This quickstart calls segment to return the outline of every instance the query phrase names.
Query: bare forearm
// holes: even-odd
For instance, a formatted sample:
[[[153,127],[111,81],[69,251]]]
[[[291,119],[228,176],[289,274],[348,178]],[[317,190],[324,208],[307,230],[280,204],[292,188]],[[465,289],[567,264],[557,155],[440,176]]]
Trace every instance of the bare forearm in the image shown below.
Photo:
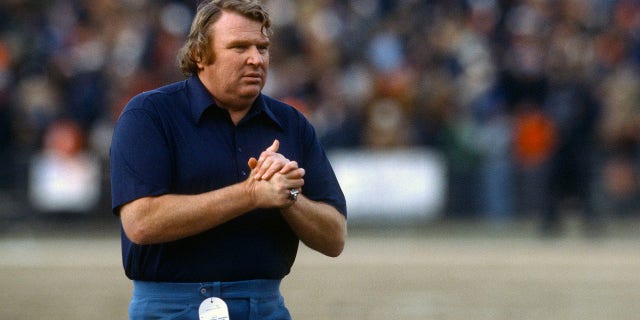
[[[141,198],[123,206],[120,213],[125,233],[133,242],[141,244],[149,244],[173,241],[197,234],[224,223],[253,209],[253,204],[244,191],[241,184],[236,184],[228,187],[197,195],[179,195],[171,194],[154,197]]]
[[[341,254],[346,240],[346,218],[333,207],[325,203],[313,201],[303,196],[299,196],[297,201],[291,206],[282,210],[283,217],[287,221],[298,237],[304,244],[313,249],[328,256],[335,257]]]
[[[292,162],[277,153],[279,143],[276,139],[273,144],[262,153],[260,159],[250,158],[248,164],[252,171],[250,177],[244,181],[227,187],[196,195],[186,195],[170,194],[154,197],[147,197],[135,200],[121,207],[120,214],[124,230],[129,239],[135,243],[142,244],[149,244],[173,241],[197,234],[208,230],[257,208],[281,208],[290,206],[288,198],[288,190],[292,188],[298,189],[303,186],[304,169],[298,168],[296,162]]]

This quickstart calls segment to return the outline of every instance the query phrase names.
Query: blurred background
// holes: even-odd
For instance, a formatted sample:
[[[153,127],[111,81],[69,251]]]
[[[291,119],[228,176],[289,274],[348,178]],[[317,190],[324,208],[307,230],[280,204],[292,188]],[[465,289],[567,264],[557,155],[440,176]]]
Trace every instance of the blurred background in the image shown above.
[[[308,115],[325,147],[348,200],[350,231],[344,254],[331,260],[301,245],[295,267],[282,286],[294,319],[638,319],[640,282],[639,140],[640,136],[640,0],[265,0],[274,22],[269,80],[264,92],[289,103]],[[132,287],[121,270],[118,219],[111,215],[108,154],[113,126],[126,101],[142,91],[183,79],[174,58],[187,33],[197,0],[1,0],[0,5],[0,287],[1,319],[124,319]]]
[[[560,235],[566,215],[580,220],[588,235],[601,235],[609,222],[638,218],[638,142],[640,135],[640,1],[631,0],[460,0],[456,1],[380,0],[316,1],[268,0],[274,26],[270,74],[265,93],[286,101],[307,114],[335,165],[349,202],[354,224],[411,224],[441,220],[465,220],[502,230],[519,221],[535,221],[543,235]],[[110,198],[108,153],[113,125],[126,102],[135,94],[183,78],[176,66],[176,53],[188,31],[197,1],[103,0],[4,0],[0,5],[0,216],[6,229],[16,223],[58,217],[86,219],[110,217]]]

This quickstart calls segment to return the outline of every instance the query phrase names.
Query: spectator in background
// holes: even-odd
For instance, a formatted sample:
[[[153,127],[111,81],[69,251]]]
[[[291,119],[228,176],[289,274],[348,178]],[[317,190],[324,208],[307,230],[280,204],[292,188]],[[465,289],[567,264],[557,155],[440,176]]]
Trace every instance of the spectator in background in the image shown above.
[[[12,129],[13,124],[12,121],[13,116],[10,106],[10,89],[9,85],[10,69],[10,54],[6,43],[0,39],[0,191],[8,189],[12,186],[13,179],[11,172],[14,168],[12,151],[14,139]]]
[[[478,168],[480,189],[484,191],[481,199],[480,214],[494,230],[503,230],[516,220],[515,168],[513,156],[513,137],[512,119],[505,100],[504,91],[500,83],[497,61],[493,52],[495,44],[494,38],[498,22],[499,5],[494,1],[472,1],[469,6],[468,12],[456,51],[456,56],[461,68],[460,91],[461,103],[467,106],[475,124],[475,145],[479,160]]]
[[[594,201],[593,191],[595,151],[599,113],[599,106],[592,92],[587,89],[588,83],[585,76],[587,69],[583,59],[576,53],[585,49],[585,44],[576,24],[567,19],[565,23],[559,23],[550,36],[550,50],[546,65],[549,83],[545,98],[543,110],[554,126],[555,136],[550,163],[546,202],[543,211],[541,224],[542,234],[546,236],[557,236],[563,231],[562,210],[577,206],[580,211],[584,228],[589,236],[600,235],[603,230],[603,222]],[[573,199],[572,205],[567,206],[566,198]]]
[[[482,214],[492,210],[485,207],[490,201],[478,192],[480,183],[505,181],[486,173],[499,167],[517,169],[518,164],[506,148],[491,154],[476,138],[513,124],[516,106],[524,99],[542,105],[550,99],[543,83],[560,70],[545,67],[555,55],[544,54],[562,46],[571,59],[580,59],[584,69],[576,78],[583,90],[590,92],[601,109],[597,116],[598,139],[592,144],[598,157],[591,167],[593,188],[601,191],[594,205],[633,215],[637,209],[638,129],[639,108],[633,108],[640,74],[639,8],[636,0],[590,1],[487,0],[429,1],[346,0],[342,1],[264,0],[276,16],[273,58],[268,86],[264,92],[290,102],[304,112],[317,129],[319,138],[328,149],[367,147],[366,131],[371,133],[370,112],[389,101],[397,106],[400,127],[407,129],[405,146],[427,146],[447,154],[451,176],[447,213],[453,216]],[[124,103],[138,93],[181,78],[171,62],[188,29],[197,1],[187,0],[130,1],[118,0],[70,0],[38,1],[0,1],[0,55],[0,118],[4,123],[5,151],[12,155],[16,168],[4,182],[23,193],[26,163],[40,148],[44,133],[52,120],[62,117],[76,120],[91,138],[88,151],[100,155],[106,164],[106,142],[96,144],[92,141],[109,141],[111,128]],[[528,217],[529,213],[541,209],[541,202],[532,201],[521,191],[528,185],[523,180],[513,180],[515,215]],[[495,113],[483,113],[483,108],[490,105],[484,92],[503,100]],[[23,93],[36,86],[45,90],[26,101]],[[309,72],[299,72],[302,65],[310,66]],[[47,104],[33,104],[36,99]],[[554,38],[566,39],[558,43]]]
[[[53,216],[67,217],[71,214],[93,214],[100,199],[101,189],[100,178],[100,166],[95,156],[87,151],[85,147],[85,136],[79,125],[71,120],[55,120],[47,129],[45,133],[44,150],[34,156],[30,171],[29,193],[32,205],[38,213]]]
[[[592,90],[597,92],[601,110],[598,129],[599,151],[602,155],[599,172],[602,178],[601,190],[603,195],[604,208],[617,217],[625,217],[629,215],[637,215],[639,187],[638,180],[640,175],[638,145],[640,141],[640,111],[638,107],[640,80],[640,40],[637,36],[640,27],[637,22],[640,12],[640,7],[637,2],[624,0],[612,3],[607,27],[601,30],[590,39],[594,50],[595,70],[593,75]]]

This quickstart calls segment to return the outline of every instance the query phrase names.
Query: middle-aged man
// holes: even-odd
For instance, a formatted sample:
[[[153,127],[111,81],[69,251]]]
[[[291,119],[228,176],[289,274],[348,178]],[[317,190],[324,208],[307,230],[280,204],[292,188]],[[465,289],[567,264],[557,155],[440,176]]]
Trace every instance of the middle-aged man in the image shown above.
[[[126,106],[116,124],[111,149],[112,206],[122,225],[122,257],[126,276],[133,280],[134,289],[129,310],[130,319],[291,319],[279,289],[281,279],[290,272],[300,242],[332,258],[343,251],[346,235],[346,208],[345,199],[329,162],[310,124],[299,111],[262,93],[269,65],[270,21],[268,14],[257,1],[239,0],[204,1],[199,6],[187,40],[179,55],[180,68],[188,79],[137,95]]]

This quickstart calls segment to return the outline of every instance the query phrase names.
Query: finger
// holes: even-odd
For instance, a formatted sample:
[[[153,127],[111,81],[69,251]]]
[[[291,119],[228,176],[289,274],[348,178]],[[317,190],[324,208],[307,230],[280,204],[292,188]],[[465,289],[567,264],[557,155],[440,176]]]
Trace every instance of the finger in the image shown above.
[[[275,139],[270,147],[267,148],[266,151],[270,151],[276,153],[278,151],[279,147],[279,140]]]
[[[265,161],[265,165],[260,169],[267,168],[264,171],[263,175],[261,177],[262,180],[267,180],[271,178],[274,174],[279,172],[282,168],[288,164],[288,160],[286,158],[282,157],[282,159],[276,159],[270,158],[273,160],[268,164],[270,165],[266,165],[267,161]]]
[[[258,162],[256,158],[252,157],[248,160],[248,165],[251,170],[255,169],[257,165]]]
[[[262,160],[262,163],[259,159],[257,164],[256,171],[256,179],[259,180],[264,179],[263,176],[264,176],[266,171],[272,166],[274,161],[273,161],[272,157],[267,157]]]
[[[296,169],[298,169],[298,165],[296,161],[291,161],[287,163],[280,169],[279,173],[284,174],[286,174]]]
[[[260,179],[260,178],[264,173],[265,169],[265,163],[269,157],[270,155],[266,152],[268,151],[263,151],[258,159],[256,163],[256,179]]]
[[[287,190],[295,189],[299,191],[301,191],[301,190],[304,185],[304,179],[300,178],[299,179],[289,180],[287,182],[288,187]]]
[[[262,171],[261,175],[265,169],[262,167],[265,167],[264,164],[269,158],[277,155],[278,154],[274,152],[269,150],[271,148],[275,146],[273,145],[266,150],[262,152],[261,153],[257,163],[257,168]],[[277,146],[274,148],[276,149],[279,147]]]
[[[305,173],[305,169],[301,168],[298,168],[286,174],[285,177],[288,179],[301,179],[304,177]]]
[[[268,180],[274,173],[279,171],[288,161],[285,157],[277,153],[279,149],[279,140],[275,139],[272,144],[266,150],[262,152],[259,158],[256,166],[258,170],[255,177],[258,180]]]
[[[260,180],[269,180],[270,176],[266,176],[268,175],[266,174],[273,165],[273,161],[271,158],[267,158],[260,166],[256,172],[256,178]]]

